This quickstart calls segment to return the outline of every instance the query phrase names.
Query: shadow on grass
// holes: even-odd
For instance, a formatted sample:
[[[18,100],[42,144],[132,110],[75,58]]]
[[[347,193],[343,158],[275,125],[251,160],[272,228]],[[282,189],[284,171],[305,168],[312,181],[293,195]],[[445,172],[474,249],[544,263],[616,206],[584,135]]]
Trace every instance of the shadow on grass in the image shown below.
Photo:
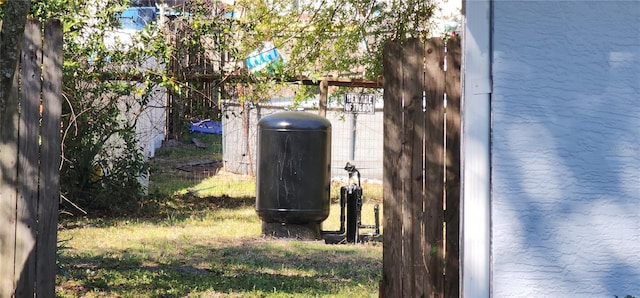
[[[139,209],[117,215],[113,214],[100,214],[96,216],[87,216],[83,218],[71,218],[69,219],[61,218],[60,222],[64,228],[69,229],[90,227],[110,227],[126,221],[140,223],[147,223],[161,225],[173,224],[190,219],[213,215],[215,217],[215,210],[235,210],[255,206],[255,197],[232,197],[224,195],[220,197],[200,197],[187,194],[185,195],[175,196],[162,199],[155,199],[149,198],[142,201],[144,205]]]
[[[216,237],[212,226],[211,237],[171,235],[181,240],[170,240],[167,236],[156,237],[148,231],[127,249],[105,248],[98,251],[68,249],[59,251],[61,268],[58,276],[57,291],[59,297],[183,297],[191,295],[198,297],[253,297],[331,296],[354,297],[377,296],[378,282],[381,278],[382,268],[381,246],[367,248],[361,245],[341,246],[311,242],[274,240],[257,237],[252,238]],[[202,160],[212,154],[176,142],[173,147],[161,152],[152,168],[152,183],[162,186],[157,193],[141,200],[139,209],[117,214],[100,214],[81,219],[61,220],[65,229],[78,229],[89,227],[113,227],[130,223],[148,223],[161,226],[171,226],[202,217],[207,226],[220,222],[259,223],[256,213],[224,211],[254,208],[255,196],[234,197],[226,195],[203,197],[194,189],[205,177],[205,171],[195,167],[191,160]],[[182,195],[166,195],[185,189],[190,191]],[[217,142],[214,136],[208,141]],[[229,184],[221,179],[221,184]]]
[[[118,296],[173,297],[183,297],[190,294],[225,295],[240,294],[252,296],[263,296],[270,293],[277,293],[286,297],[297,296],[338,295],[342,293],[359,293],[363,296],[375,295],[382,270],[382,259],[363,252],[361,247],[329,246],[309,246],[304,243],[292,241],[286,245],[272,245],[270,241],[261,240],[217,247],[198,245],[189,246],[186,257],[171,257],[161,260],[145,260],[142,253],[135,251],[126,251],[114,252],[118,257],[95,256],[91,257],[65,257],[67,279],[62,284],[63,289],[66,283],[76,285],[76,294],[81,296],[89,291]]]

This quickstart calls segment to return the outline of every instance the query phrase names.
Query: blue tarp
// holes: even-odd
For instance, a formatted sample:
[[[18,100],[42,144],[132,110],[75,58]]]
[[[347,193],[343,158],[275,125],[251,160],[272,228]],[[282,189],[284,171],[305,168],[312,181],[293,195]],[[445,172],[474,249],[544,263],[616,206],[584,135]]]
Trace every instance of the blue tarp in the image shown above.
[[[138,30],[143,29],[146,25],[156,21],[157,17],[157,11],[155,7],[129,7],[122,12],[118,15],[120,23],[122,29],[133,29]]]
[[[211,121],[210,119],[207,119],[203,120],[194,120],[191,122],[189,131],[192,133],[195,132],[213,134],[222,134],[222,126],[221,122]]]

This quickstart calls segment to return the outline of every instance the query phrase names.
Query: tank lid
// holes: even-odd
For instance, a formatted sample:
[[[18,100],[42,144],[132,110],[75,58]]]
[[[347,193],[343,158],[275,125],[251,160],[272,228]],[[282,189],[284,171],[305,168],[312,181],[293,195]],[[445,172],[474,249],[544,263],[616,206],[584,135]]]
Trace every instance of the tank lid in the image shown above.
[[[266,128],[287,129],[326,129],[331,127],[331,123],[325,118],[321,116],[307,112],[301,111],[284,111],[265,116],[258,122],[258,126]]]

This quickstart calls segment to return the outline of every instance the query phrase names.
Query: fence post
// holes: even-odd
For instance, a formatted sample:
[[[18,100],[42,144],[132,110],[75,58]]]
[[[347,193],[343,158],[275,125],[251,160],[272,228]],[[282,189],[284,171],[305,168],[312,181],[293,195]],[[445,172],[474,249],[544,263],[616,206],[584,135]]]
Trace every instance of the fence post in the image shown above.
[[[328,81],[324,78],[320,83],[319,85],[320,93],[319,103],[318,114],[323,117],[327,117],[326,116],[328,97]]]

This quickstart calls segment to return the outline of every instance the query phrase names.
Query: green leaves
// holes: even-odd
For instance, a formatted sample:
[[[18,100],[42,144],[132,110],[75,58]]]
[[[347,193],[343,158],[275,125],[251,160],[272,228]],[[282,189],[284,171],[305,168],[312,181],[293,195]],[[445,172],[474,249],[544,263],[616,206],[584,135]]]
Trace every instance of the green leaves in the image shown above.
[[[117,16],[127,4],[127,0],[108,1],[108,5],[100,5],[101,1],[75,0],[43,0],[33,2],[31,16],[42,21],[53,18],[60,19],[63,25],[65,36],[64,40],[63,93],[66,103],[63,107],[63,163],[61,171],[61,189],[64,196],[83,208],[91,211],[135,207],[142,193],[138,177],[146,172],[146,166],[136,135],[137,118],[141,115],[159,76],[139,75],[162,71],[158,63],[150,63],[150,58],[165,53],[162,45],[145,46],[160,41],[153,34],[118,38],[115,33],[118,28]]]
[[[226,1],[186,0],[181,7],[166,9],[166,15],[132,35],[119,35],[118,15],[128,6],[129,0],[94,1],[90,0],[33,0],[30,15],[41,20],[56,18],[62,21],[65,34],[63,93],[67,103],[64,112],[64,138],[65,162],[63,166],[63,191],[71,196],[94,199],[98,196],[113,197],[113,192],[137,193],[131,179],[141,173],[143,162],[133,134],[137,120],[159,87],[174,95],[172,102],[177,107],[196,99],[207,103],[189,110],[189,114],[176,110],[179,115],[174,121],[188,121],[187,116],[213,118],[211,104],[216,102],[215,96],[235,97],[240,101],[258,102],[271,98],[284,88],[293,89],[293,104],[298,104],[318,93],[318,87],[293,87],[287,82],[302,76],[316,78],[332,75],[368,78],[377,78],[382,75],[382,47],[387,40],[424,36],[434,6],[430,1],[409,0],[386,2],[374,0],[342,0],[293,3],[289,0],[238,0],[230,4]],[[266,41],[273,44],[282,57],[260,71],[250,72],[244,63],[250,53],[262,47]],[[87,180],[97,163],[104,168],[101,182]],[[200,90],[206,80],[213,80],[215,91],[207,93]],[[120,139],[126,143],[113,144],[112,139]],[[234,87],[244,92],[233,94]],[[130,158],[126,163],[120,156]],[[127,188],[111,187],[117,184]]]

